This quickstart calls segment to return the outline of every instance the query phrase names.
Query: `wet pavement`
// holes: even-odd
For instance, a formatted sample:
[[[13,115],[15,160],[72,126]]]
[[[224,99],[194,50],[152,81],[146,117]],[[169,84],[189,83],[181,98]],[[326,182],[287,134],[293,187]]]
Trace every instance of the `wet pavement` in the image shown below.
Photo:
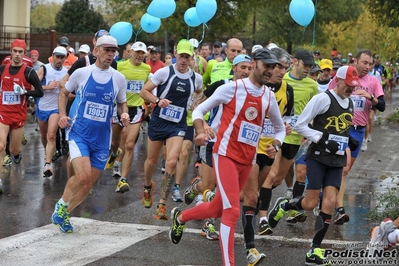
[[[118,179],[113,178],[111,170],[103,171],[100,177],[93,187],[92,192],[84,202],[72,212],[71,216],[92,219],[98,221],[118,223],[123,232],[123,224],[132,224],[156,226],[160,232],[121,250],[116,246],[113,254],[94,261],[87,261],[94,265],[221,265],[218,242],[207,241],[198,234],[203,222],[191,222],[187,224],[188,229],[179,245],[171,245],[166,232],[171,222],[154,220],[155,205],[150,209],[143,208],[141,203],[142,187],[144,182],[143,167],[146,154],[146,134],[142,132],[135,148],[134,160],[128,180],[130,191],[123,194],[114,193]],[[367,243],[371,229],[378,221],[369,220],[368,212],[377,205],[380,198],[390,190],[395,192],[399,182],[398,152],[399,148],[399,124],[386,123],[386,117],[398,108],[399,96],[395,93],[393,99],[387,98],[387,110],[383,115],[379,114],[381,125],[376,125],[372,135],[373,141],[368,144],[368,150],[361,153],[348,177],[347,190],[345,198],[345,207],[351,218],[348,224],[341,226],[331,225],[324,241],[327,247],[339,247],[335,244],[350,243]],[[4,194],[0,196],[0,241],[12,239],[8,237],[40,227],[47,226],[51,223],[50,219],[55,203],[61,196],[67,179],[66,170],[66,156],[53,163],[54,177],[46,182],[42,175],[44,160],[44,150],[40,141],[40,133],[35,130],[35,124],[27,124],[26,131],[28,142],[22,149],[23,158],[20,165],[5,166],[1,177],[4,187]],[[304,256],[313,234],[314,215],[308,211],[308,220],[301,224],[289,224],[283,221],[275,228],[272,236],[256,237],[256,245],[259,251],[265,252],[268,256],[261,265],[303,265]],[[237,236],[235,245],[237,265],[245,265],[245,252],[243,245],[241,221],[237,225]],[[188,185],[194,175],[194,161],[196,156],[193,150],[187,175],[182,185],[183,190]],[[160,163],[154,177],[156,185],[154,197],[156,202],[159,198],[159,189],[161,181]],[[285,184],[273,191],[272,203],[277,197],[285,194]],[[183,203],[175,203],[169,198],[167,204],[168,211],[174,206],[189,207]],[[61,263],[55,265],[75,265]],[[54,233],[58,231],[54,225]]]

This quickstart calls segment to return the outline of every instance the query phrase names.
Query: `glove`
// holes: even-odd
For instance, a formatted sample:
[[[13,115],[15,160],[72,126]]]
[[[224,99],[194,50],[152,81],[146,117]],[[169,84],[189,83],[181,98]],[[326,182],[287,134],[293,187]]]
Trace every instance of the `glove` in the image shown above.
[[[339,144],[336,142],[332,140],[328,140],[322,137],[318,142],[317,144],[331,153],[334,154],[338,151],[339,147]]]
[[[26,90],[25,90],[19,85],[15,83],[14,82],[14,87],[13,85],[14,91],[17,95],[18,94],[22,95],[26,93]]]
[[[353,137],[349,136],[349,140],[348,145],[351,151],[355,151],[358,147],[359,146],[359,142],[355,139]]]

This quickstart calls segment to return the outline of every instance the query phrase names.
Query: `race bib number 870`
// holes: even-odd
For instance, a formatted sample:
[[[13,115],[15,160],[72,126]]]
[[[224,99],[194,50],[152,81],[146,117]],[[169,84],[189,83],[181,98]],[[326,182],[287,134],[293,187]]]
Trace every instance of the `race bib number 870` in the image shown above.
[[[85,107],[84,114],[83,116],[88,119],[95,121],[102,122],[106,122],[108,115],[109,110],[109,106],[107,105],[96,103],[89,101],[87,101]]]

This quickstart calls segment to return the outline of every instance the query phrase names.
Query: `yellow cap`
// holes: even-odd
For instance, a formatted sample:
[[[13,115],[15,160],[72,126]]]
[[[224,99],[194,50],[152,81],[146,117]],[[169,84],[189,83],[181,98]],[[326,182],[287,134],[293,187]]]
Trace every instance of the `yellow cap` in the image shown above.
[[[183,40],[179,42],[177,46],[177,54],[187,54],[191,56],[194,54],[194,48],[192,44],[188,41],[187,40]]]
[[[320,66],[321,70],[328,69],[332,70],[333,69],[333,65],[331,60],[327,59],[322,59],[320,62]]]

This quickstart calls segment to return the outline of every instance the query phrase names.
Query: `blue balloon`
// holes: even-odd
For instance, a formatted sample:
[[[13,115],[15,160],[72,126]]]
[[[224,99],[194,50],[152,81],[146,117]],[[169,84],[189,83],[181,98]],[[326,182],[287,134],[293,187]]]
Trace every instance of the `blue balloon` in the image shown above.
[[[158,18],[166,18],[172,15],[174,12],[176,8],[176,4],[174,0],[153,0],[147,9],[148,14]]]
[[[196,9],[195,7],[192,7],[187,10],[186,11],[184,15],[184,20],[188,26],[192,27],[196,27],[200,25],[201,23],[201,22],[197,14]]]
[[[133,32],[133,28],[131,23],[127,22],[116,22],[110,29],[110,35],[114,37],[117,41],[118,45],[123,45],[127,43],[131,39]]]
[[[315,12],[315,8],[314,3],[310,0],[292,0],[289,6],[289,11],[291,16],[295,22],[302,26],[307,26],[312,20],[314,16]]]
[[[146,13],[142,16],[140,21],[141,27],[145,32],[149,33],[153,33],[157,31],[160,28],[161,24],[161,19],[150,15]]]
[[[197,12],[199,18],[202,23],[206,23],[216,14],[217,8],[217,4],[216,0],[198,0],[196,4],[196,8]]]

